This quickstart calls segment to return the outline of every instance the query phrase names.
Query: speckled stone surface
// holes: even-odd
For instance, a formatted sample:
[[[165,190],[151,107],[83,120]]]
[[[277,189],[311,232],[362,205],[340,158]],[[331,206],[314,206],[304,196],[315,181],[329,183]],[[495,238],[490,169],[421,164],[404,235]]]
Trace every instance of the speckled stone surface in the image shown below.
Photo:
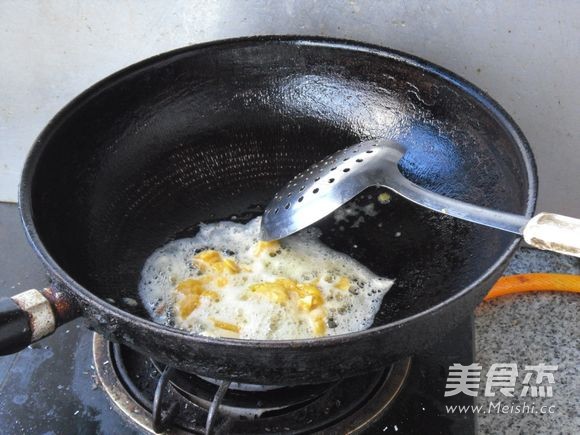
[[[483,366],[478,402],[486,413],[478,413],[479,434],[580,434],[580,375],[579,322],[580,296],[576,294],[556,293],[533,293],[507,296],[483,303],[476,310],[475,330],[476,342],[476,361]],[[485,374],[493,363],[517,363],[518,370],[524,369],[524,365],[535,365],[539,364],[558,365],[553,386],[553,397],[520,397],[524,373],[520,372],[513,397],[505,397],[498,391],[494,397],[484,397]],[[532,249],[522,248],[509,266],[506,274],[541,272],[580,274],[580,259],[562,256]],[[535,403],[536,413],[497,413],[495,409],[489,412],[490,401],[496,404],[499,400],[504,405],[519,405]],[[553,407],[554,414],[541,414],[540,406]]]

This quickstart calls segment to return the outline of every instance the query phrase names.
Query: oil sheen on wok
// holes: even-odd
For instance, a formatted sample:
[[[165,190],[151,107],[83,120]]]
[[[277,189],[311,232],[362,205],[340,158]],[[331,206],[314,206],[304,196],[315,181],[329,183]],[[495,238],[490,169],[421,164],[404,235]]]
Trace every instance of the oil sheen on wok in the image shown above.
[[[320,240],[317,229],[307,230],[278,242],[263,242],[259,240],[260,217],[245,224],[228,221],[202,225],[195,237],[175,240],[157,250],[148,258],[142,271],[139,287],[140,296],[153,319],[157,322],[166,324],[205,336],[271,340],[298,339],[341,334],[367,329],[371,325],[385,294],[394,282],[376,275],[355,260],[324,245]]]

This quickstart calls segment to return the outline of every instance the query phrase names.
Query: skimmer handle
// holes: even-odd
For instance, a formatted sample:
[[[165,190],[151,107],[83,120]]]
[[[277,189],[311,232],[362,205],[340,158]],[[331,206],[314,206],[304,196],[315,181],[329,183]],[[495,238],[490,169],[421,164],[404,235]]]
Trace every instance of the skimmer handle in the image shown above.
[[[539,213],[528,222],[524,228],[523,233],[524,238],[527,243],[537,248],[556,252],[577,257],[580,257],[580,219],[573,218],[551,213]]]

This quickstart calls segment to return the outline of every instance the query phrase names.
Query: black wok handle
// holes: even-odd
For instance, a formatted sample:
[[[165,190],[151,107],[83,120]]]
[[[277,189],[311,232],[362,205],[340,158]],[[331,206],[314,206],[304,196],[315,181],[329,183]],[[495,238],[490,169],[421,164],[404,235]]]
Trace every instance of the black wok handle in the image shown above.
[[[0,355],[6,355],[18,352],[34,342],[39,340],[55,331],[57,327],[79,316],[80,312],[75,302],[66,294],[47,288],[41,291],[33,289],[20,293],[10,298],[0,299]]]

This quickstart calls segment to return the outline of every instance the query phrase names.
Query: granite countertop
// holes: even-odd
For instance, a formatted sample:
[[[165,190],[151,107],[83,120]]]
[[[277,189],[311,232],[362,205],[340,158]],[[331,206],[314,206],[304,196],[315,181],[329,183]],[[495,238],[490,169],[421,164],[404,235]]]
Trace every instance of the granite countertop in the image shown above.
[[[481,384],[478,401],[488,412],[490,402],[519,405],[535,403],[536,407],[553,406],[554,414],[528,413],[505,414],[494,411],[478,415],[479,433],[486,434],[576,434],[580,432],[580,419],[578,414],[580,403],[580,371],[578,366],[580,359],[578,318],[580,299],[576,293],[532,293],[506,296],[483,303],[476,309],[475,326],[476,350],[475,361],[482,365],[482,385],[485,384],[485,374],[493,363],[516,363],[520,371],[527,365],[543,364],[559,366],[554,376],[553,397],[505,397],[499,393],[494,398],[484,397],[484,390]],[[521,248],[508,267],[505,274],[516,274],[532,272],[546,272],[572,274],[580,274],[580,259],[563,256],[533,249]],[[518,396],[522,389],[523,372],[519,374],[514,396]]]

